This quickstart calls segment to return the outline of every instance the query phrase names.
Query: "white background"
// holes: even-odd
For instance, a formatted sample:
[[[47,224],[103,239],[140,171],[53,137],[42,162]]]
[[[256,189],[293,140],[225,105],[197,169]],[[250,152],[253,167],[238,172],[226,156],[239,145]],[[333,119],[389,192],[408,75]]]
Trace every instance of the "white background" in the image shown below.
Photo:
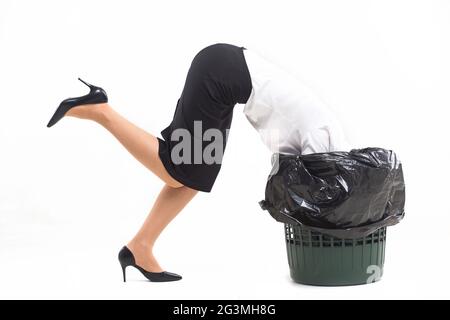
[[[449,298],[449,249],[450,243],[448,197],[448,111],[450,100],[450,2],[446,1],[214,1],[10,1],[0,0],[0,298],[142,298],[146,299],[263,298],[311,299],[322,298]],[[253,49],[292,72],[319,93],[336,111],[355,147],[377,146],[394,149],[403,162],[407,191],[406,217],[399,225],[389,228],[385,272],[382,281],[371,285],[340,288],[309,287],[293,283],[289,277],[282,226],[259,208],[270,167],[270,155],[242,113],[242,105],[237,105],[221,172],[211,193],[200,193],[165,231],[156,246],[156,254],[163,268],[183,275],[183,281],[157,284],[147,282],[136,272],[129,272],[130,282],[123,284],[116,254],[139,227],[163,184],[128,154],[108,132],[94,123],[66,117],[50,130],[45,126],[61,99],[86,93],[87,88],[76,80],[78,76],[107,90],[112,105],[132,121],[156,135],[170,122],[192,58],[202,48],[215,42],[225,42]]]

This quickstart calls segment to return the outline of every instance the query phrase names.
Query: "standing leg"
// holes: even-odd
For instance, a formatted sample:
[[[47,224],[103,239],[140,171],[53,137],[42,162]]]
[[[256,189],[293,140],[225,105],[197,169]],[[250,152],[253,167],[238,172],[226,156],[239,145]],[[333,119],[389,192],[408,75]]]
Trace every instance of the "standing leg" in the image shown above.
[[[170,222],[190,201],[199,191],[184,186],[175,188],[165,185],[158,196],[149,214],[141,228],[132,240],[128,243],[127,247],[132,251],[136,258],[136,263],[148,271],[155,272],[159,272],[163,271],[154,257],[152,252],[155,242],[162,231]]]

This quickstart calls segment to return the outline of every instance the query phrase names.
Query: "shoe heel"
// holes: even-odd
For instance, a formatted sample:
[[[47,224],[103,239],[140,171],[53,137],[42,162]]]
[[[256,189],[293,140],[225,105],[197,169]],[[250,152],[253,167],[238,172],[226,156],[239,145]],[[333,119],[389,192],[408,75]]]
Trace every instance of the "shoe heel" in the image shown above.
[[[134,257],[129,249],[125,246],[120,250],[120,251],[118,255],[118,259],[121,266],[122,267],[123,277],[124,282],[126,282],[126,267],[129,266],[135,266],[135,262]]]
[[[126,266],[122,266],[123,277],[123,281],[126,282]]]
[[[95,86],[92,85],[88,83],[80,78],[77,79],[80,81],[91,89],[95,87]]]

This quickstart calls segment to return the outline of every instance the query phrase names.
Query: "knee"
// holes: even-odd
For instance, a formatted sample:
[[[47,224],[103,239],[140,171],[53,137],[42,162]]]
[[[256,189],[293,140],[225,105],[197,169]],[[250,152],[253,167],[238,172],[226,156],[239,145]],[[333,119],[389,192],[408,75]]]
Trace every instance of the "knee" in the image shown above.
[[[166,184],[169,187],[176,189],[183,187],[184,187],[184,185],[177,181],[167,181]]]

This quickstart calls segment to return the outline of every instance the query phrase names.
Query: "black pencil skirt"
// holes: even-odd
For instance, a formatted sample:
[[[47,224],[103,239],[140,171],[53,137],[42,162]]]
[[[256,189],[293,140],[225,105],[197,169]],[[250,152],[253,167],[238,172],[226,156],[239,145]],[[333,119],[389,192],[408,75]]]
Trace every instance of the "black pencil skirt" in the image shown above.
[[[228,133],[232,120],[234,106],[239,103],[244,105],[250,97],[252,86],[251,79],[243,51],[247,48],[224,43],[217,43],[201,49],[193,59],[189,69],[181,96],[178,100],[172,122],[161,132],[162,138],[158,138],[159,146],[159,156],[165,168],[172,177],[184,185],[200,191],[210,192],[220,170]],[[220,131],[222,139],[217,137]]]

